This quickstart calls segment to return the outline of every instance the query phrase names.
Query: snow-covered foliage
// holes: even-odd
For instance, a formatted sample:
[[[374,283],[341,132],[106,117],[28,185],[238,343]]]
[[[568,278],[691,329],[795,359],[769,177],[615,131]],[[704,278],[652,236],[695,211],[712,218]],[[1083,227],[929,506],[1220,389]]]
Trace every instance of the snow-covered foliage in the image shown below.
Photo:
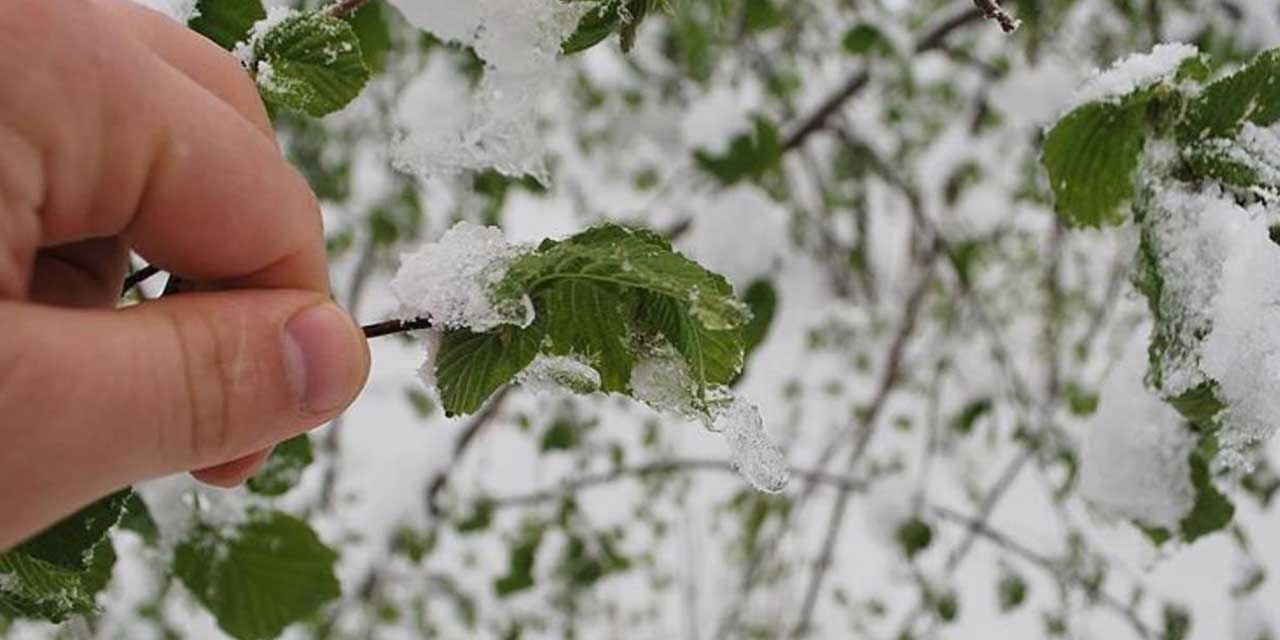
[[[1195,436],[1184,424],[1183,416],[1143,383],[1147,366],[1147,338],[1139,334],[1127,347],[1123,357],[1103,381],[1101,401],[1086,429],[1081,455],[1081,492],[1093,504],[1113,515],[1134,520],[1148,527],[1175,530],[1194,504],[1195,491],[1190,479],[1190,455],[1196,444]]]
[[[394,161],[400,169],[422,176],[492,168],[510,175],[545,175],[544,146],[537,130],[538,104],[557,74],[556,60],[562,42],[575,28],[584,4],[556,0],[473,0],[462,4],[452,0],[390,0],[410,22],[441,39],[472,48],[485,65],[485,72],[466,109],[445,113],[422,106],[405,105],[404,130],[394,149]]]
[[[429,318],[434,326],[445,329],[469,329],[481,333],[503,324],[526,326],[534,319],[531,303],[513,309],[494,304],[490,289],[506,275],[507,265],[523,250],[506,242],[501,229],[462,222],[448,231],[436,242],[425,244],[415,252],[402,257],[401,265],[390,285],[391,290],[400,302],[402,318]]]

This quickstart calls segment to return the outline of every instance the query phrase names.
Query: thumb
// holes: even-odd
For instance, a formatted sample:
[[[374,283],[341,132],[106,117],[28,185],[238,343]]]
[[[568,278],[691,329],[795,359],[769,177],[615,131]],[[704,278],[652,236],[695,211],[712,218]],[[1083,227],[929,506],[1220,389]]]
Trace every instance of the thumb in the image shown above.
[[[0,301],[4,330],[0,334],[0,504],[35,529],[112,490],[141,479],[181,471],[206,468],[236,460],[328,421],[352,401],[368,376],[369,354],[362,333],[349,317],[328,299],[309,291],[240,291],[184,294],[119,311],[85,311]]]

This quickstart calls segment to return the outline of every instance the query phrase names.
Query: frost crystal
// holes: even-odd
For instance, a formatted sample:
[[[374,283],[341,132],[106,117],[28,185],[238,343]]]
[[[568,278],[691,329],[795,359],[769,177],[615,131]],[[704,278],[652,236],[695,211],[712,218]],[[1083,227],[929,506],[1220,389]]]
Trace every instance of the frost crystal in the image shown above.
[[[505,275],[508,263],[522,250],[506,242],[500,229],[461,222],[445,233],[438,242],[427,244],[414,253],[402,256],[402,264],[390,284],[393,294],[401,304],[401,313],[406,318],[420,317],[429,318],[436,327],[451,329],[465,328],[477,332],[483,332],[503,324],[529,325],[533,318],[532,304],[526,299],[517,305],[498,305],[491,299],[490,288]]]
[[[1195,445],[1194,435],[1178,412],[1142,383],[1147,363],[1147,336],[1142,332],[1131,340],[1122,359],[1104,381],[1100,407],[1086,428],[1081,465],[1081,490],[1084,497],[1106,514],[1138,521],[1147,526],[1177,530],[1179,522],[1194,504],[1195,491],[1191,482],[1189,456]]]
[[[1185,60],[1198,54],[1198,50],[1195,46],[1179,43],[1157,44],[1150,53],[1132,55],[1116,62],[1108,70],[1098,70],[1073,96],[1069,110],[1090,102],[1112,100],[1122,97],[1135,90],[1168,79],[1173,76]]]
[[[562,41],[575,29],[584,3],[567,3],[560,0],[390,0],[410,22],[444,40],[471,47],[486,64],[484,76],[464,118],[451,118],[425,109],[411,117],[393,151],[393,160],[400,169],[418,176],[492,167],[508,175],[544,174],[542,147],[536,129],[536,104],[553,78]]]
[[[769,493],[778,493],[784,490],[790,478],[790,469],[782,452],[768,437],[764,430],[762,416],[755,405],[739,397],[734,397],[730,403],[718,411],[714,420],[715,430],[720,431],[728,443],[731,459],[736,469],[759,490]]]
[[[1234,216],[1219,222],[1226,230],[1231,251],[1222,268],[1222,287],[1212,307],[1214,328],[1204,341],[1202,363],[1204,372],[1219,383],[1218,397],[1227,407],[1219,417],[1223,462],[1232,467],[1246,464],[1246,452],[1249,447],[1272,436],[1280,420],[1280,353],[1280,248],[1268,238],[1267,220],[1239,210]]]
[[[591,393],[599,390],[601,386],[600,374],[589,365],[571,357],[539,355],[517,378],[517,382],[523,387],[535,392],[561,392],[566,391],[582,394]]]

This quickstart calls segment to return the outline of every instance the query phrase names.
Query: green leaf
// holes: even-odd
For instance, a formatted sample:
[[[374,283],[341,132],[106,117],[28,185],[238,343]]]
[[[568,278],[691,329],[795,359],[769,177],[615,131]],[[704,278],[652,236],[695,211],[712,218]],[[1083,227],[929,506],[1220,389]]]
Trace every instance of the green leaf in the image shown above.
[[[587,280],[567,279],[554,282],[543,290],[535,300],[535,311],[546,318],[550,353],[567,356],[574,355],[591,365],[600,375],[602,388],[606,391],[625,392],[628,386],[634,358],[627,344],[628,327],[623,312],[623,304],[616,285]]]
[[[1173,604],[1166,604],[1163,609],[1163,624],[1164,632],[1161,637],[1165,640],[1184,640],[1188,637],[1192,624],[1190,612],[1183,607]]]
[[[856,55],[867,55],[871,54],[892,55],[896,52],[893,43],[876,27],[868,23],[860,23],[850,28],[842,38],[842,45],[846,52]]]
[[[731,383],[742,370],[743,358],[742,334],[740,329],[720,330],[710,330],[690,316],[681,305],[671,298],[649,294],[642,297],[640,304],[640,325],[655,330],[665,336],[689,365],[690,373],[700,390]]]
[[[962,435],[967,435],[971,433],[974,426],[978,419],[992,411],[993,405],[991,398],[979,398],[969,403],[956,415],[951,420],[951,428],[958,433]]]
[[[88,569],[93,560],[95,550],[110,528],[115,526],[119,521],[132,491],[127,488],[92,503],[18,546],[16,551],[73,572],[82,572]]]
[[[1203,437],[1197,447],[1190,455],[1191,481],[1196,491],[1195,501],[1192,509],[1179,523],[1183,539],[1189,543],[1204,535],[1223,529],[1232,521],[1235,509],[1230,500],[1215,487],[1210,470],[1212,461],[1217,455],[1218,445],[1216,437],[1211,434]]]
[[[1225,406],[1216,396],[1217,384],[1211,381],[1203,383],[1179,396],[1171,398],[1167,400],[1183,417],[1193,424],[1203,429],[1209,429],[1212,425],[1214,419]]]
[[[912,518],[899,526],[895,535],[897,542],[908,559],[914,559],[916,555],[931,545],[933,532],[929,524],[918,518]]]
[[[340,595],[340,587],[334,573],[337,554],[322,543],[307,523],[281,512],[263,513],[251,513],[249,520],[232,531],[222,531],[206,525],[199,526],[174,552],[173,571],[192,594],[212,613],[222,629],[237,640],[275,639],[289,624],[306,618]]]
[[[714,176],[724,185],[730,185],[749,178],[758,179],[778,165],[783,153],[781,137],[776,125],[767,118],[756,116],[752,131],[734,137],[731,141],[728,150],[720,155],[702,150],[695,151],[695,159],[701,168]]]
[[[567,54],[579,53],[598,44],[616,32],[620,34],[621,47],[624,52],[629,52],[634,45],[636,34],[640,25],[654,7],[656,0],[608,0],[593,7],[581,18],[575,31],[562,44],[562,53]]]
[[[159,540],[159,532],[158,527],[152,516],[148,507],[138,494],[133,493],[125,503],[125,510],[118,525],[123,529],[131,531],[139,535],[147,545],[154,546]]]
[[[392,47],[391,32],[383,4],[379,2],[370,2],[346,18],[359,41],[361,51],[366,67],[373,72],[381,72],[385,67],[387,57]]]
[[[751,313],[751,319],[743,328],[742,332],[744,359],[749,357],[765,340],[777,310],[778,298],[776,290],[770,281],[765,279],[752,282],[745,291],[743,298]]]
[[[1028,589],[1027,584],[1021,576],[1015,573],[1007,572],[999,578],[997,585],[997,594],[1001,612],[1007,613],[1021,606],[1025,600]]]
[[[743,6],[743,21],[748,31],[756,33],[766,31],[785,24],[788,16],[771,0],[746,0]]]
[[[442,403],[448,417],[470,414],[478,410],[493,393],[508,383],[530,363],[538,353],[544,334],[544,323],[536,320],[529,328],[522,328],[506,325],[486,333],[476,333],[466,330],[449,331],[444,335],[435,366],[436,375]]]
[[[1246,121],[1266,127],[1280,119],[1280,49],[1273,49],[1262,53],[1242,69],[1209,85],[1200,95],[1191,100],[1178,127],[1179,138],[1184,141],[1203,140],[1217,138],[1234,139]]]
[[[674,251],[668,241],[652,232],[607,224],[592,228],[562,241],[546,241],[534,252],[517,259],[510,265],[506,277],[495,286],[494,296],[498,301],[517,302],[525,295],[536,296],[541,289],[562,280],[586,280],[671,298],[687,306],[688,313],[709,330],[737,329],[749,321],[749,312],[744,304],[734,298],[731,285],[723,278]]]
[[[246,483],[249,490],[260,495],[269,496],[278,496],[287,492],[297,484],[303,472],[313,461],[312,446],[308,435],[304,433],[283,442],[276,446],[272,454],[260,471]]]
[[[294,14],[281,21],[253,42],[254,75],[263,98],[276,105],[316,117],[321,117],[340,110],[357,97],[369,80],[370,73],[365,64],[358,37],[349,23],[320,12]]]
[[[1197,176],[1217,180],[1227,185],[1245,188],[1256,187],[1273,187],[1263,179],[1254,166],[1241,162],[1224,146],[1208,144],[1194,144],[1183,150],[1182,156],[1187,165]]]
[[[266,12],[260,0],[199,0],[196,6],[196,15],[187,23],[190,28],[208,38],[226,50],[231,51],[240,43],[248,40],[250,32],[255,23],[266,18]]]
[[[1145,99],[1131,99],[1117,104],[1096,102],[1083,105],[1061,119],[1048,134],[1044,142],[1043,159],[1055,199],[1055,210],[1068,227],[1098,227],[1121,224],[1127,218],[1124,206],[1134,195],[1134,175],[1144,143],[1145,131]]]
[[[526,525],[521,537],[513,543],[509,551],[509,566],[506,575],[495,580],[494,585],[495,593],[500,597],[504,598],[533,586],[535,582],[533,572],[537,551],[542,541],[544,526]]]
[[[570,420],[561,418],[554,421],[543,434],[540,445],[540,451],[569,450],[578,446],[580,442],[579,427]]]
[[[103,537],[94,547],[90,555],[88,566],[82,571],[70,570],[16,550],[0,554],[0,615],[30,618],[59,623],[74,615],[86,615],[96,612],[95,596],[108,583],[115,560],[114,548],[109,537]]]

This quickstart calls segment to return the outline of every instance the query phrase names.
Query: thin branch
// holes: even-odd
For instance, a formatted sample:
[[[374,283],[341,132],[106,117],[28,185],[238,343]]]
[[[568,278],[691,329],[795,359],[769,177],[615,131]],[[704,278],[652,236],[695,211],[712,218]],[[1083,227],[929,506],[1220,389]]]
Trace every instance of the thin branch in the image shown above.
[[[809,136],[825,127],[826,123],[831,116],[842,108],[847,101],[868,85],[870,78],[869,69],[864,66],[853,72],[825,99],[807,116],[798,123],[787,136],[783,145],[784,152],[803,144]],[[918,40],[913,48],[917,54],[926,52],[941,47],[952,32],[983,17],[983,13],[976,9],[969,9],[959,13],[941,22]]]
[[[345,18],[350,16],[373,0],[337,0],[325,10],[331,16],[337,18]]]
[[[136,287],[152,277],[159,274],[161,271],[158,267],[148,264],[128,275],[123,284],[121,292],[122,297],[126,295]]]
[[[406,320],[391,320],[361,326],[367,340],[384,336],[421,330],[430,329],[434,326],[428,318],[415,318]]]
[[[999,0],[973,0],[976,7],[981,11],[984,18],[988,20],[992,20],[997,22],[1002,30],[1007,34],[1016,31],[1022,22],[1013,18],[1000,6]]]
[[[933,257],[928,257],[928,265],[918,283],[905,303],[901,325],[890,347],[884,372],[878,389],[871,404],[865,413],[846,467],[852,471],[867,450],[875,432],[875,424],[891,393],[902,377],[902,363],[907,343],[915,328],[925,295],[933,276]],[[791,633],[791,637],[798,638],[808,633],[812,618],[825,577],[833,561],[835,547],[852,492],[850,488],[842,486],[832,509],[822,547],[806,590],[799,618]],[[836,446],[828,446],[817,468],[824,469]]]
[[[527,506],[559,499],[584,490],[612,483],[622,479],[694,471],[716,472],[737,475],[738,471],[729,461],[716,459],[671,459],[644,464],[619,467],[609,471],[584,475],[565,480],[558,486],[524,494],[492,499],[487,502],[495,507]],[[867,481],[817,470],[793,469],[792,474],[810,481],[850,490],[860,490],[866,487]]]
[[[1023,545],[1004,533],[994,529],[982,519],[965,515],[940,505],[930,505],[930,512],[940,520],[960,525],[998,547],[1005,550],[1042,569],[1056,580],[1062,580],[1073,584],[1088,593],[1093,594],[1097,601],[1120,614],[1141,638],[1153,638],[1153,632],[1138,616],[1133,607],[1100,589],[1094,590],[1094,586],[1081,577],[1050,558]]]
[[[505,386],[493,395],[482,409],[471,419],[454,445],[454,454],[448,465],[437,473],[428,485],[425,497],[425,501],[428,511],[433,514],[441,514],[440,495],[447,486],[453,471],[458,465],[477,435],[493,420],[499,415],[503,404],[510,391],[511,386]]]

